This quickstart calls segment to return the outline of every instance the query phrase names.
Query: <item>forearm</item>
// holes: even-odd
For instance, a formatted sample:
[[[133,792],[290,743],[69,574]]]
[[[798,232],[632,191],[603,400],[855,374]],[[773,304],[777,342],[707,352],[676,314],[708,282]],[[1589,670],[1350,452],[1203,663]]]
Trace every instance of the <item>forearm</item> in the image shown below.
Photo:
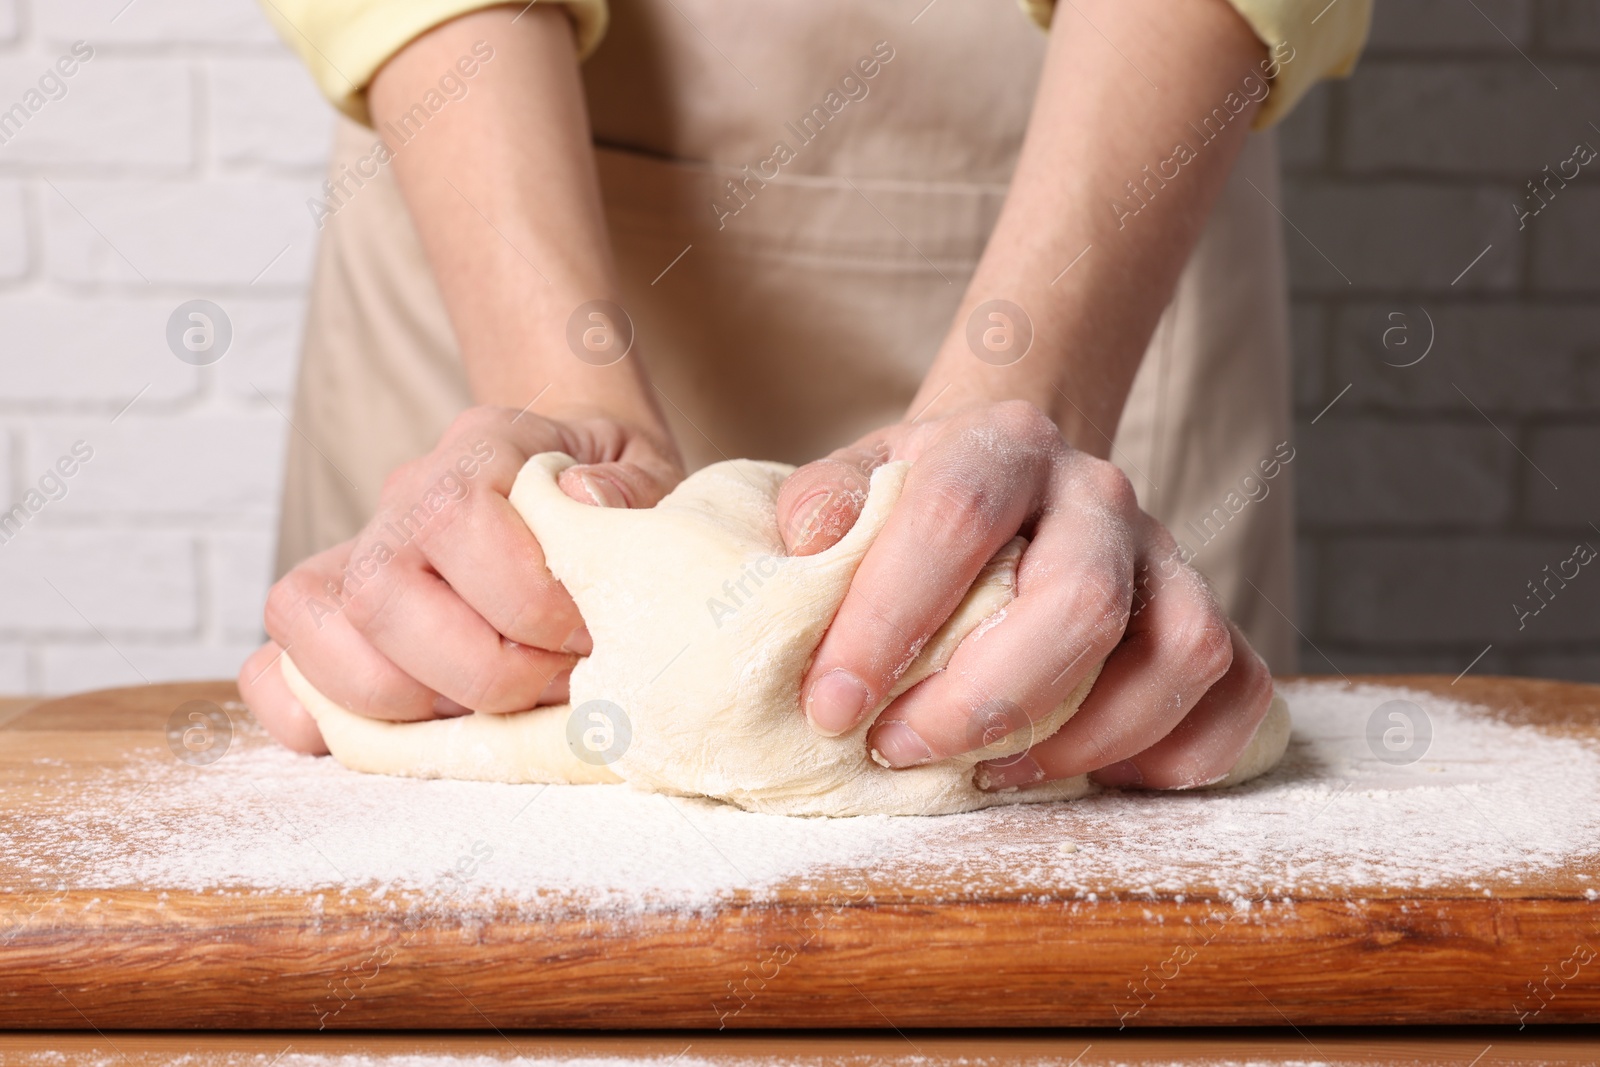
[[[943,412],[978,401],[1027,399],[1050,413],[1070,443],[1104,458],[1144,350],[1242,145],[1257,105],[1242,88],[1247,78],[1259,98],[1265,48],[1225,0],[1060,0],[1038,94],[1007,202],[942,348],[910,411]],[[978,306],[995,299],[1011,301],[1030,319],[1034,337],[1026,355],[1012,363],[1003,350],[985,361],[968,344],[968,323]],[[1202,124],[1219,107],[1229,120]],[[1179,143],[1191,149],[1182,163],[1173,157]]]
[[[475,402],[521,408],[542,393],[536,412],[556,418],[600,412],[641,425],[660,422],[635,358],[604,366],[578,359],[567,344],[568,321],[579,306],[593,300],[619,300],[619,289],[603,213],[571,27],[560,5],[488,8],[443,24],[409,44],[376,74],[367,97],[376,124],[395,150],[393,167],[450,315]],[[493,59],[480,65],[466,96],[442,108],[402,147],[393,143],[401,121],[481,41],[493,49]]]

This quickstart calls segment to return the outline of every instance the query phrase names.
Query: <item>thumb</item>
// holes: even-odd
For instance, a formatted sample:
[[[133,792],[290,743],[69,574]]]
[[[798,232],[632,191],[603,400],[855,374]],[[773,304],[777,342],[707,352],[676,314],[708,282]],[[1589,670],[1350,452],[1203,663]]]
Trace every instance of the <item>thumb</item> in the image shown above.
[[[611,462],[574,465],[563,471],[558,478],[558,485],[569,497],[582,503],[618,508],[646,508],[654,506],[682,477],[666,466],[646,465],[630,461]]]
[[[785,482],[777,500],[777,518],[786,549],[794,556],[806,556],[819,553],[833,546],[852,528],[861,512],[867,496],[871,472],[882,461],[873,454],[855,449],[844,449],[798,469]]]
[[[270,640],[249,656],[241,668],[236,683],[242,698],[257,720],[275,740],[293,751],[315,755],[326,755],[329,751],[315,720],[303,707],[288,686],[279,668],[285,650]]]

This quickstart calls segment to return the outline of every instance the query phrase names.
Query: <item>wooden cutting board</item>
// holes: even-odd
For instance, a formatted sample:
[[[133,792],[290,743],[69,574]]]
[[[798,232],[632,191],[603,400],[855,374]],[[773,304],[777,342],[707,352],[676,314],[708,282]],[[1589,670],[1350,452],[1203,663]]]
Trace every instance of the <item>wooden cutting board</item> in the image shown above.
[[[0,1027],[66,1028],[454,1028],[1108,1026],[1577,1022],[1600,1018],[1600,840],[1559,866],[1408,889],[1369,884],[1358,891],[1258,887],[1260,906],[1230,921],[1223,910],[1240,893],[1172,892],[1140,885],[1078,895],[1045,892],[1048,875],[1009,876],[1059,843],[1036,829],[1061,826],[1059,805],[1012,809],[999,821],[950,823],[948,847],[989,859],[987,871],[934,863],[913,880],[892,863],[818,872],[690,912],[505,908],[461,915],[446,897],[400,914],[388,886],[351,884],[334,893],[255,887],[110,886],[93,870],[75,870],[41,886],[38,872],[57,870],[59,827],[82,813],[84,841],[114,860],[123,846],[103,812],[108,781],[126,793],[125,811],[162,780],[169,723],[189,701],[236,701],[231,684],[205,683],[103,691],[40,704],[0,726]],[[1600,742],[1600,687],[1510,678],[1355,678],[1481,704],[1483,717],[1579,745]],[[171,766],[227,788],[231,762],[270,745],[234,706],[231,751],[211,767]],[[1134,834],[1138,819],[1173,810],[1128,796],[1125,815]],[[271,833],[232,826],[214,809],[191,814],[220,833]],[[300,827],[294,843],[316,848],[315,829]],[[976,844],[962,837],[975,825],[992,837]],[[125,848],[160,848],[144,836]]]
[[[596,1032],[352,1032],[300,1033],[160,1032],[0,1033],[0,1061],[11,1067],[243,1067],[599,1067],[970,1067],[1318,1067],[1592,1067],[1600,1060],[1600,1033],[1589,1027],[1497,1028],[1288,1028],[1255,1029],[1030,1030],[793,1031],[600,1033]]]

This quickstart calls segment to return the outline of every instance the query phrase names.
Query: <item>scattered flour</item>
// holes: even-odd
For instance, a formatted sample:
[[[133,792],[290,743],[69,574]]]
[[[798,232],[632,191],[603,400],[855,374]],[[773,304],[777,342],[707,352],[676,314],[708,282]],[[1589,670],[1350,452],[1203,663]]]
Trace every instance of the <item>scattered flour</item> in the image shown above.
[[[170,1067],[505,1067],[514,1063],[518,1067],[1014,1067],[1022,1062],[1034,1067],[1134,1067],[1365,1067],[1376,1062],[1370,1043],[1353,1044],[1322,1034],[1306,1043],[1315,1052],[1302,1058],[1268,1054],[1259,1057],[1221,1051],[1231,1043],[1225,1038],[1170,1040],[1177,1057],[1151,1055],[1149,1034],[1139,1035],[1145,1047],[1128,1059],[1118,1053],[1117,1035],[1100,1035],[1091,1043],[1077,1036],[1059,1038],[1060,1055],[1011,1051],[1000,1041],[995,1056],[964,1055],[939,1048],[943,1038],[918,1031],[914,1045],[904,1034],[897,1038],[907,1044],[849,1053],[835,1049],[808,1053],[806,1037],[796,1035],[791,1041],[796,1051],[783,1056],[716,1047],[718,1041],[701,1038],[686,1042],[697,1054],[669,1051],[676,1039],[661,1039],[661,1052],[632,1051],[622,1054],[529,1050],[539,1042],[522,1035],[502,1049],[486,1054],[402,1051],[370,1053],[279,1051],[205,1053],[151,1056],[132,1046],[128,1035],[117,1035],[118,1046],[129,1047],[129,1055],[34,1053],[0,1061],[33,1067],[142,1067],[147,1063]],[[1396,1045],[1383,1062],[1421,1067],[1464,1064],[1466,1057],[1448,1047],[1417,1048],[1409,1055]],[[1549,1059],[1537,1056],[1537,1048],[1523,1048],[1517,1064],[1561,1064],[1578,1062],[1557,1052]],[[1095,1050],[1092,1060],[1071,1053],[1086,1043]],[[418,1038],[419,1048],[434,1039]]]
[[[523,1051],[534,1042],[521,1035],[503,1051],[487,1055],[417,1052],[351,1053],[329,1052],[219,1052],[144,1057],[134,1045],[131,1055],[68,1054],[41,1052],[0,1059],[0,1063],[47,1067],[139,1067],[147,1062],[169,1067],[504,1067],[510,1063],[521,1067],[1010,1067],[1024,1060],[1015,1055],[971,1056],[941,1052],[934,1039],[919,1036],[926,1049],[881,1049],[859,1053],[826,1052],[809,1054],[802,1051],[783,1056],[735,1051],[715,1051],[707,1055],[638,1051],[620,1055]],[[1122,1060],[1113,1050],[1096,1054],[1093,1067],[1127,1067],[1132,1062],[1144,1067],[1329,1067],[1372,1063],[1366,1055],[1332,1059],[1239,1058],[1196,1051],[1179,1059],[1161,1061],[1142,1056],[1133,1061]],[[1024,1061],[1034,1067],[1073,1067],[1083,1058],[1064,1053],[1058,1056],[1029,1053]],[[1062,1041],[1063,1047],[1079,1045],[1077,1037]],[[797,1051],[805,1048],[804,1038],[793,1040]],[[126,1035],[118,1035],[119,1045],[132,1044]],[[716,1045],[702,1039],[689,1045]],[[664,1039],[663,1048],[676,1042]]]
[[[126,767],[89,776],[44,760],[30,789],[11,789],[8,804],[20,815],[0,826],[0,869],[10,890],[48,891],[120,888],[231,893],[309,892],[314,912],[328,894],[359,892],[373,899],[451,895],[451,905],[515,906],[530,915],[577,909],[587,914],[712,910],[725,903],[821,886],[876,900],[979,895],[1067,901],[1192,895],[1267,902],[1331,893],[1350,899],[1447,886],[1493,896],[1586,858],[1586,870],[1567,877],[1600,882],[1600,744],[1503,721],[1490,712],[1422,693],[1333,683],[1296,683],[1283,687],[1296,723],[1285,763],[1255,783],[1228,791],[1179,794],[1109,793],[1070,803],[1003,808],[956,816],[804,819],[752,814],[712,802],[641,793],[624,786],[520,786],[368,776],[275,747],[253,725],[240,731],[229,754],[206,768],[176,762],[164,748],[138,752]],[[1415,702],[1432,720],[1432,745],[1422,761],[1398,768],[1378,761],[1367,746],[1366,723],[1374,707],[1397,697]]]

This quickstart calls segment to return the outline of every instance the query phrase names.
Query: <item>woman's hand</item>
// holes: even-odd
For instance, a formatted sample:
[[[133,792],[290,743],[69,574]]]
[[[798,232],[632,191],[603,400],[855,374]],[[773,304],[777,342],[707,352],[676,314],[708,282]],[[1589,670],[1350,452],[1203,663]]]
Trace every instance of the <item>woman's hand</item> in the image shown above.
[[[248,659],[239,676],[240,693],[270,734],[290,748],[315,754],[326,751],[315,722],[288,690],[275,663],[287,650],[307,678],[332,700],[362,715],[407,721],[463,714],[470,710],[508,712],[565,700],[569,669],[592,647],[576,605],[547,569],[541,548],[506,497],[526,458],[544,451],[564,451],[580,461],[560,475],[562,489],[577,501],[612,507],[650,507],[682,479],[682,462],[665,431],[644,431],[607,417],[577,417],[558,422],[504,408],[478,407],[461,414],[432,452],[395,470],[385,482],[375,517],[356,538],[305,561],[274,585],[267,600],[266,627],[271,640]]]
[[[1031,539],[1018,568],[1017,595],[998,622],[962,643],[947,667],[894,700],[868,734],[869,747],[896,769],[966,753],[1043,719],[1104,659],[1106,665],[1081,709],[1058,733],[1017,756],[980,765],[978,782],[989,790],[1025,786],[1088,772],[1105,785],[1185,789],[1225,776],[1267,712],[1272,690],[1269,671],[1223,614],[1202,576],[1181,562],[1174,537],[1139,508],[1130,482],[1113,464],[1067,446],[1052,421],[1033,404],[1011,401],[971,405],[932,419],[893,425],[794,473],[779,496],[779,519],[792,553],[815,554],[838,540],[858,516],[872,469],[891,460],[912,460],[903,495],[861,564],[802,684],[802,707],[815,728],[831,736],[846,732],[881,702],[930,636],[949,618],[985,562],[1018,532]]]
[[[902,497],[864,559],[803,683],[802,704],[815,727],[841,734],[879,705],[925,643],[957,606],[985,561],[1019,531],[1030,539],[1018,572],[1018,595],[998,621],[964,642],[944,669],[890,704],[868,736],[872,749],[892,766],[905,767],[965,753],[1042,719],[1104,659],[1106,664],[1082,708],[1058,733],[1017,757],[980,765],[979,784],[997,790],[1090,772],[1103,784],[1179,788],[1223,777],[1250,740],[1270,704],[1270,674],[1222,612],[1203,579],[1181,561],[1173,536],[1140,510],[1128,480],[1106,459],[1145,350],[1242,147],[1271,73],[1294,56],[1267,49],[1231,3],[1079,0],[1057,15],[1073,20],[1050,34],[1042,78],[1006,201],[946,337],[909,409],[917,415],[797,472],[783,490],[779,512],[791,551],[809,554],[833,544],[857,518],[871,469],[893,458],[913,461]],[[1192,133],[1189,117],[1229,98],[1236,117],[1174,176],[1155,179],[1125,205],[1118,199]],[[1160,83],[1126,76],[1127,55],[1112,40],[1140,41],[1140,68],[1160,70]]]

